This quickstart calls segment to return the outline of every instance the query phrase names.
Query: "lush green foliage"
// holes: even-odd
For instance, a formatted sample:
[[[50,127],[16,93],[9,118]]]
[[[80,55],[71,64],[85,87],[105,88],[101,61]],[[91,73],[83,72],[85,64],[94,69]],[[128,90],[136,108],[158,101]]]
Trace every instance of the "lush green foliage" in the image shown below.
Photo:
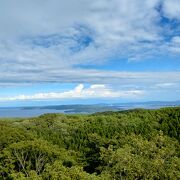
[[[48,114],[35,118],[17,120],[0,120],[0,179],[34,179],[57,180],[61,179],[68,180],[79,180],[77,179],[88,180],[104,179],[102,180],[117,179],[180,179],[180,160],[179,155],[180,151],[180,108],[165,108],[157,110],[146,110],[140,109],[127,111],[98,113],[90,115],[76,115]]]

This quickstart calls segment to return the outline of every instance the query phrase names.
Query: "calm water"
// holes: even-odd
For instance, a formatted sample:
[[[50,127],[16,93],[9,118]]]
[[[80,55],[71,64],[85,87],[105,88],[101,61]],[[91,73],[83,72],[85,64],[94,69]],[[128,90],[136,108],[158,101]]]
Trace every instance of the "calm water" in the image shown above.
[[[32,117],[41,115],[47,113],[61,113],[65,112],[63,110],[47,109],[30,109],[14,108],[4,108],[0,109],[0,117],[10,118],[13,117]]]
[[[119,104],[113,105],[69,105],[65,106],[61,105],[57,106],[41,107],[20,108],[0,108],[0,118],[22,117],[33,117],[41,115],[47,113],[64,113],[68,114],[73,113],[92,113],[106,111],[115,111],[131,109],[137,108],[154,109],[160,108],[163,107],[172,106],[170,107],[176,106],[180,106],[180,102],[176,103],[168,103],[164,104],[160,103],[155,103],[151,104],[147,103],[134,104],[130,104],[122,105],[124,104],[118,105]]]

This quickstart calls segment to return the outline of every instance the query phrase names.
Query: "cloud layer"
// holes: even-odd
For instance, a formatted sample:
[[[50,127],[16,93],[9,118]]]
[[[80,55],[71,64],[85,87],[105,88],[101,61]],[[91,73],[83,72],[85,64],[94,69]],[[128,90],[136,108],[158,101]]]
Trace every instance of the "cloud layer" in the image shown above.
[[[19,0],[1,0],[0,7],[0,87],[17,86],[21,86],[29,84],[54,83],[97,84],[105,84],[100,88],[108,98],[108,94],[127,97],[132,93],[150,90],[155,91],[161,89],[170,89],[179,90],[180,80],[180,0],[91,0],[79,0],[75,2],[74,0],[33,0],[29,1]],[[19,100],[23,99],[54,98],[77,98],[78,94],[73,92],[76,90],[70,90],[64,94],[60,93],[35,94],[31,96],[22,95],[9,98]],[[169,58],[169,61],[166,66],[166,71],[162,72],[161,67],[152,67],[150,71],[138,68],[138,62],[150,60],[156,62],[157,58],[162,61]],[[118,71],[111,61],[125,61],[129,63],[136,62],[136,70]],[[87,96],[91,98],[92,86],[89,89],[83,88],[79,98],[83,98]],[[96,88],[93,97],[99,97],[103,96]],[[171,61],[175,61],[177,66],[170,69]],[[108,62],[110,65],[107,70],[103,70],[103,65],[108,66]],[[112,87],[119,90],[113,90],[106,87]],[[72,92],[77,96],[73,97]]]
[[[11,79],[16,81],[15,77],[19,74],[38,73],[40,77],[42,72],[50,73],[59,70],[57,75],[64,69],[68,70],[77,66],[83,65],[102,64],[112,58],[134,60],[145,60],[167,55],[175,57],[180,57],[180,25],[180,17],[179,13],[180,5],[180,0],[141,0],[137,1],[129,0],[100,0],[96,1],[78,0],[75,4],[73,0],[60,1],[56,0],[37,0],[28,1],[18,0],[2,0],[0,8],[0,64],[0,72],[11,72]]]
[[[172,82],[170,83],[180,84],[180,72],[172,72],[174,71],[168,72],[127,72],[111,71],[95,70],[89,69],[91,70],[75,69],[61,69],[61,70],[58,68],[54,69],[50,69],[39,71],[40,70],[28,71],[28,69],[24,69],[21,73],[18,73],[13,74],[12,71],[4,71],[0,72],[0,85],[3,86],[28,84],[49,83],[76,83],[101,84],[124,85],[145,85],[146,87],[154,85],[154,84],[167,83]],[[20,72],[20,68],[19,71]]]
[[[102,98],[111,98],[109,99],[116,98],[129,98],[141,96],[145,93],[144,92],[139,90],[120,91],[116,91],[109,88],[104,85],[97,85],[99,84],[92,85],[88,88],[84,88],[84,84],[80,84],[71,90],[63,92],[57,92],[43,93],[39,93],[31,95],[20,95],[12,97],[0,97],[0,101],[8,101],[27,100],[50,100],[69,99],[92,99],[97,98],[95,99]]]

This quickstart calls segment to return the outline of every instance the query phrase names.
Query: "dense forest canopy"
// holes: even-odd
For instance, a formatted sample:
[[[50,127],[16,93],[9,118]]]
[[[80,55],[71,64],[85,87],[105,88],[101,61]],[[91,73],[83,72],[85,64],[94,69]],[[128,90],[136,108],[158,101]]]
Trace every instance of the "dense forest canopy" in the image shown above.
[[[105,180],[118,179],[180,179],[180,107],[174,108],[164,108],[157,110],[150,110],[138,109],[125,111],[97,113],[89,115],[46,114],[35,118],[19,119],[0,119],[0,179],[15,179],[60,180],[86,180],[90,179],[92,180],[101,179]]]

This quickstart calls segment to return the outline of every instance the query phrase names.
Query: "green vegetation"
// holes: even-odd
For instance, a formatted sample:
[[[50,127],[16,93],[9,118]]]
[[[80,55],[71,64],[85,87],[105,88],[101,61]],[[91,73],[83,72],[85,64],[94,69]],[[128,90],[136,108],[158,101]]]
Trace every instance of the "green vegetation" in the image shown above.
[[[105,180],[118,179],[160,179],[164,180],[169,179],[180,179],[180,107],[175,108],[164,108],[157,110],[146,110],[140,109],[118,112],[110,112],[98,113],[90,115],[77,115],[47,114],[36,118],[7,120],[0,120],[0,179],[18,179],[22,180],[26,179],[33,180],[60,180],[92,180],[101,179]]]

